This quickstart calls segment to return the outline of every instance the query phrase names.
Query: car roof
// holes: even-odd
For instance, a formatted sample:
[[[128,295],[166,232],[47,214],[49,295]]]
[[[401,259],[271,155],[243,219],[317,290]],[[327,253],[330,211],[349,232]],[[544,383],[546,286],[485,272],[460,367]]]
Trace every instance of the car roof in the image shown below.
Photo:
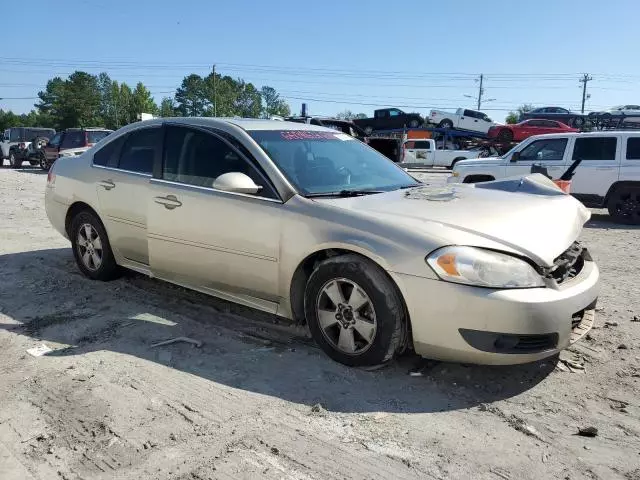
[[[640,136],[640,131],[620,130],[605,130],[607,131],[583,132],[576,132],[558,133],[537,135],[528,138],[553,138],[578,137],[603,137],[622,134],[625,135],[636,135]]]
[[[138,126],[146,125],[161,124],[167,122],[178,124],[209,127],[218,127],[226,125],[233,125],[248,131],[262,130],[263,131],[274,130],[297,130],[326,131],[335,132],[335,130],[325,127],[302,123],[277,120],[238,118],[204,117],[166,117],[132,123],[127,126],[134,128]]]
[[[69,128],[65,130],[70,132],[73,131],[106,131],[110,132],[114,131],[106,128],[98,127],[88,127],[86,128]]]

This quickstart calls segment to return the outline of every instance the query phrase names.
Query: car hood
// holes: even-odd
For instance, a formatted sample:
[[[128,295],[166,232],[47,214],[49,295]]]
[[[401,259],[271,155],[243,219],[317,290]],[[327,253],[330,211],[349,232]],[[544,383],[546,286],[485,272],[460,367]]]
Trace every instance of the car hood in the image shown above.
[[[578,238],[584,224],[590,217],[590,211],[571,196],[563,193],[547,178],[538,174],[478,184],[461,184],[442,186],[422,186],[410,189],[349,198],[316,199],[318,201],[343,209],[353,210],[355,214],[369,216],[389,224],[395,224],[400,228],[409,228],[414,232],[439,240],[444,245],[460,244],[493,248],[497,247],[528,257],[540,265],[548,266]]]

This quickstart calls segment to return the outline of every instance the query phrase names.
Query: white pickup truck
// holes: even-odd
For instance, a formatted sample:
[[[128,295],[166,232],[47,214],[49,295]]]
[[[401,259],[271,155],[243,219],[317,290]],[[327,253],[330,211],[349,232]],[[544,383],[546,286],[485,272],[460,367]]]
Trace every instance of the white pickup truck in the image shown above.
[[[438,149],[436,143],[433,139],[408,139],[403,142],[403,152],[401,162],[408,165],[421,166],[441,166],[453,168],[457,162],[462,160],[478,158],[482,151]]]
[[[587,133],[550,134],[534,136],[528,138],[501,157],[469,160],[457,163],[451,175],[447,180],[448,183],[476,183],[529,174],[533,165],[544,167],[549,175],[554,179],[559,179],[576,160],[581,160],[571,180],[570,193],[590,208],[607,208],[614,219],[623,223],[640,225],[640,131],[600,131]]]
[[[459,108],[454,112],[448,112],[437,110],[431,110],[429,117],[427,119],[429,123],[434,124],[440,128],[452,128],[461,130],[465,130],[482,133],[488,133],[489,129],[497,124],[490,119],[485,113],[467,109]]]

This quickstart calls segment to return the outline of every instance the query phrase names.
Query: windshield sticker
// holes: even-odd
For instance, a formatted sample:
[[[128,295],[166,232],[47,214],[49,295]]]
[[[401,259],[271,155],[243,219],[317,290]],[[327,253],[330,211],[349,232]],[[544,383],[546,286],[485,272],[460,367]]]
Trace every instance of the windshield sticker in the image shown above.
[[[300,140],[334,140],[342,136],[350,138],[348,135],[337,133],[318,131],[312,131],[298,130],[296,131],[280,131],[280,134],[283,139],[291,141]],[[341,140],[345,140],[344,138],[340,138]]]

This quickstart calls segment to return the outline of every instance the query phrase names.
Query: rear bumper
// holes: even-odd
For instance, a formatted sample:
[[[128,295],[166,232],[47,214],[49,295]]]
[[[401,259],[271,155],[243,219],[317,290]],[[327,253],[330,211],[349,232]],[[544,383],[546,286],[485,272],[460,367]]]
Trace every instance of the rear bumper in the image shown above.
[[[590,329],[593,322],[593,311],[599,290],[599,270],[594,262],[586,262],[582,272],[559,289],[545,288],[506,290],[489,289],[467,286],[401,274],[393,274],[404,296],[410,315],[414,346],[417,353],[425,357],[446,361],[485,364],[513,364],[530,362],[553,355],[581,337]]]
[[[68,237],[65,227],[67,213],[69,206],[59,202],[54,199],[54,189],[46,186],[45,195],[45,210],[48,218],[52,226],[62,235],[66,238]]]

